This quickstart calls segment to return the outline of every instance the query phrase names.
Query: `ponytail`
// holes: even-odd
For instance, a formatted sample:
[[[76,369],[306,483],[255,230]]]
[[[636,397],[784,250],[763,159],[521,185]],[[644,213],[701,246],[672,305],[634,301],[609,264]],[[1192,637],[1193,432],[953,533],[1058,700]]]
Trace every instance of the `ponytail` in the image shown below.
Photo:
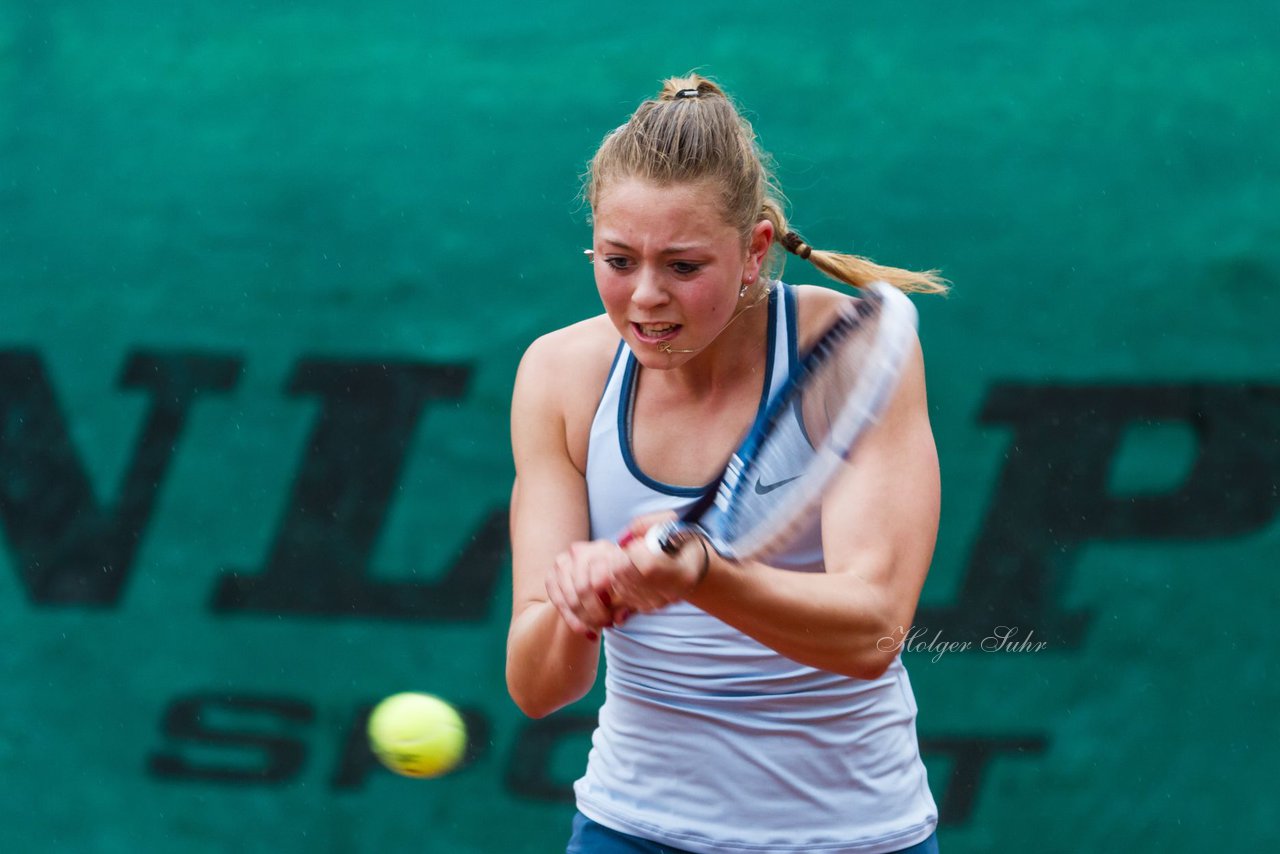
[[[862,288],[876,281],[883,281],[905,292],[912,293],[945,294],[949,291],[947,281],[939,276],[939,270],[915,271],[882,265],[860,256],[816,249],[788,226],[781,204],[773,198],[766,198],[761,215],[774,225],[777,246],[789,253],[808,261],[827,277],[856,288]],[[782,267],[779,259],[777,266]]]
[[[758,145],[754,130],[731,99],[715,82],[696,74],[666,79],[658,96],[641,104],[627,123],[607,135],[589,165],[583,193],[594,210],[606,184],[636,177],[660,185],[708,182],[720,191],[725,221],[737,229],[745,241],[762,218],[774,225],[776,245],[810,262],[827,277],[859,289],[880,280],[907,292],[947,293],[947,284],[936,269],[920,272],[884,266],[860,256],[814,249],[789,228],[770,158]],[[780,251],[773,250],[764,273],[770,279],[779,277],[784,259]]]

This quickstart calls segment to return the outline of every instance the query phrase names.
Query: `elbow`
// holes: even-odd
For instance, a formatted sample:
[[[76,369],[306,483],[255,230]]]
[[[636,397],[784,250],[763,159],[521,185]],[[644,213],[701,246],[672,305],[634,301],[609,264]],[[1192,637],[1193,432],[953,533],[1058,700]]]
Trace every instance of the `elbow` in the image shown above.
[[[815,662],[815,666],[859,680],[872,681],[879,679],[887,672],[897,654],[875,651],[868,653],[862,650],[850,652],[837,659],[828,658],[823,662]]]
[[[878,654],[859,657],[845,674],[861,680],[872,681],[879,679],[887,672],[897,654],[887,655],[879,652]]]
[[[586,659],[579,661],[563,652],[547,651],[545,647],[533,650],[534,641],[522,635],[509,644],[505,672],[505,681],[509,696],[524,715],[536,719],[544,718],[582,698],[591,690],[596,676],[596,660],[590,656],[596,652],[590,648]]]
[[[507,668],[506,679],[508,693],[514,703],[525,716],[534,719],[545,718],[586,694],[586,690],[576,696],[568,692],[557,693],[549,690],[547,680],[535,677],[531,679],[528,673],[522,675],[513,668]]]
[[[861,680],[872,681],[880,678],[889,670],[901,649],[901,637],[887,624],[881,628],[860,635],[855,648],[848,657],[844,674]]]
[[[545,702],[542,698],[534,697],[509,686],[509,694],[517,707],[527,718],[538,719],[544,718],[558,710],[559,706]]]
[[[508,693],[514,703],[525,716],[536,719],[545,717],[555,710],[549,706],[544,697],[537,696],[537,692],[531,690],[526,680],[520,680],[509,665],[506,674],[506,680]]]

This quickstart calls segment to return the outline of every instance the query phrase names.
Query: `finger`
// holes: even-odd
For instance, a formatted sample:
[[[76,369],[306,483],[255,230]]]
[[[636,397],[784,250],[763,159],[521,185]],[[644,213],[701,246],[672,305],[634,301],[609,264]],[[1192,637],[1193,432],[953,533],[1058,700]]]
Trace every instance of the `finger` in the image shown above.
[[[549,574],[545,585],[548,598],[559,614],[562,620],[570,630],[590,640],[595,640],[596,636],[592,629],[582,622],[571,606],[558,577],[553,574]]]
[[[690,535],[682,542],[679,550],[674,554],[651,551],[645,543],[635,543],[628,548],[628,554],[641,580],[636,585],[661,599],[661,606],[684,599],[703,573],[702,563],[710,557],[704,557],[703,542],[697,535]]]
[[[625,553],[617,547],[608,547],[591,566],[593,587],[602,606],[608,614],[607,626],[616,624],[618,614],[625,604],[627,594],[625,584],[620,583],[619,578],[633,568]]]
[[[635,612],[652,609],[656,603],[651,595],[637,588],[635,582],[640,578],[624,549],[615,547],[612,551],[605,552],[600,563],[594,565],[594,571],[598,573],[594,578],[600,601],[611,616],[606,626],[618,627]]]
[[[577,561],[572,553],[565,553],[558,557],[555,564],[555,571],[548,576],[547,587],[548,595],[566,623],[573,631],[586,637],[590,640],[597,640],[597,626],[592,625],[586,613],[574,579],[577,574]]]
[[[674,511],[663,511],[655,513],[644,514],[633,519],[628,525],[627,532],[630,536],[628,543],[637,538],[642,538],[650,528],[656,525],[671,521],[675,521],[678,517]]]
[[[670,566],[675,558],[662,552],[654,552],[643,539],[637,539],[630,544],[626,550],[627,556],[635,570],[636,575],[642,585],[651,585],[659,577],[670,570]]]
[[[628,560],[627,564],[619,568],[614,574],[613,585],[618,595],[616,604],[629,607],[636,611],[651,611],[665,604],[665,600],[653,590],[651,584],[633,562]],[[641,547],[646,555],[648,550]]]
[[[567,603],[563,591],[562,577],[566,574],[566,559],[564,555],[560,555],[555,560],[552,567],[546,574],[544,581],[544,587],[550,602],[560,611],[567,610]]]
[[[610,578],[607,566],[598,554],[586,558],[585,565],[575,579],[575,593],[579,603],[578,612],[584,622],[594,627],[608,626],[612,621],[612,600],[607,607],[601,593],[607,595],[610,585]]]

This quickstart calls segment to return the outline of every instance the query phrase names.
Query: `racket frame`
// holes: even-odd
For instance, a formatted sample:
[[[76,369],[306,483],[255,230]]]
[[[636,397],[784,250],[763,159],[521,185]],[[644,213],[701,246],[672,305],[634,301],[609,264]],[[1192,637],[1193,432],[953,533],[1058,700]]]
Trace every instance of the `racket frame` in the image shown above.
[[[909,344],[916,330],[916,308],[902,292],[885,282],[874,282],[863,289],[866,295],[842,308],[833,322],[794,369],[782,387],[769,400],[764,415],[745,438],[715,482],[679,519],[651,527],[644,540],[652,553],[674,555],[694,537],[703,537],[721,556],[734,561],[761,556],[773,541],[786,541],[783,532],[819,500],[839,470],[839,462],[847,462],[863,435],[877,423],[896,389]],[[768,525],[759,525],[729,541],[713,528],[698,523],[713,505],[728,515],[751,479],[743,477],[756,453],[788,409],[794,405],[796,391],[819,366],[838,352],[839,344],[876,313],[882,314],[871,351],[884,363],[869,376],[859,376],[829,435],[818,446],[792,489],[781,494]],[[833,446],[829,437],[852,432]]]

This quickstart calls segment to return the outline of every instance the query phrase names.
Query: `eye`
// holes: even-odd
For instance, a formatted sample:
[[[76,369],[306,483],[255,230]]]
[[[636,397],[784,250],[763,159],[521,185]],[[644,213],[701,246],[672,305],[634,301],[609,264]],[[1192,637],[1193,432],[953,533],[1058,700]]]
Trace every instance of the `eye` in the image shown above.
[[[609,256],[604,259],[604,263],[615,270],[621,271],[626,269],[629,265],[629,259],[619,256]]]
[[[703,265],[694,263],[682,261],[678,261],[671,264],[672,269],[679,275],[691,275],[697,273]]]

